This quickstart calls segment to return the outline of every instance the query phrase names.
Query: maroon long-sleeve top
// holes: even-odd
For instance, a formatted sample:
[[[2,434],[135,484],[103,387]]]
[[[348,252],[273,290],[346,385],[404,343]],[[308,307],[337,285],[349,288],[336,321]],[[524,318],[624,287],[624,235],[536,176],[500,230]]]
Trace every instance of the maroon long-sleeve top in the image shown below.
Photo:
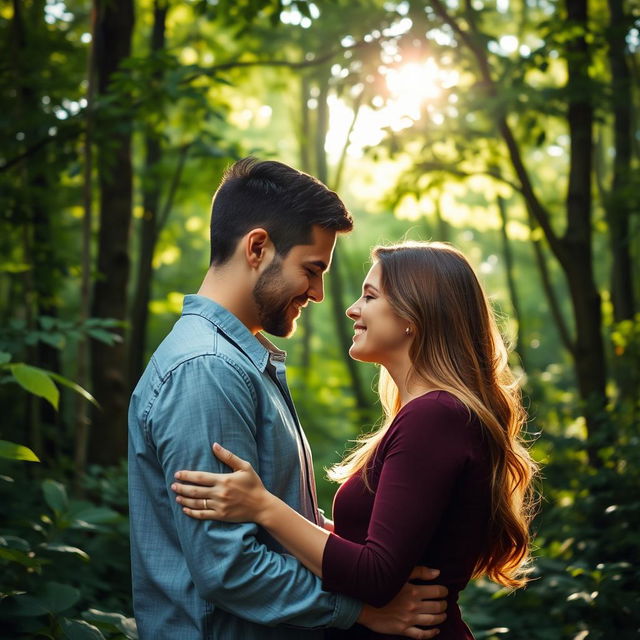
[[[390,601],[399,591],[417,564],[440,569],[441,573],[435,582],[449,588],[447,619],[440,627],[439,640],[465,640],[474,638],[463,621],[457,604],[458,594],[467,584],[486,541],[490,510],[490,468],[487,442],[478,418],[467,410],[453,395],[443,391],[434,391],[413,400],[401,409],[378,446],[369,475],[371,490],[367,489],[360,474],[354,475],[341,486],[335,497],[333,508],[335,531],[328,539],[323,556],[323,583],[325,589],[344,593],[378,607]],[[359,625],[345,631],[332,629],[327,632],[327,638],[367,639],[401,637],[377,634]]]

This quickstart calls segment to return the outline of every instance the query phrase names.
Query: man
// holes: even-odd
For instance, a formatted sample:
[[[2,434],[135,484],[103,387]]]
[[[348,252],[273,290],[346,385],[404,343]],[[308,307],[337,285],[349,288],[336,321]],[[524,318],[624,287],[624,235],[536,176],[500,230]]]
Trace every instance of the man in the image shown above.
[[[261,330],[283,337],[293,333],[297,317],[308,302],[323,300],[323,275],[329,267],[337,233],[351,231],[352,219],[337,195],[313,178],[278,162],[259,162],[249,157],[233,165],[226,173],[213,201],[211,217],[211,265],[197,295],[186,296],[182,316],[153,356],[133,394],[129,414],[129,478],[134,606],[141,640],[188,640],[199,638],[231,640],[321,638],[323,626],[347,628],[357,621],[380,632],[432,636],[414,626],[436,624],[442,620],[442,602],[421,602],[421,598],[443,597],[444,588],[410,585],[385,609],[374,609],[347,597],[322,591],[321,582],[254,524],[228,524],[196,521],[183,515],[170,490],[174,472],[185,467],[222,472],[222,465],[211,455],[210,444],[216,440],[253,464],[267,488],[312,521],[324,523],[317,509],[311,454],[293,405],[285,378],[284,355],[260,334]],[[423,568],[415,576],[433,577]]]

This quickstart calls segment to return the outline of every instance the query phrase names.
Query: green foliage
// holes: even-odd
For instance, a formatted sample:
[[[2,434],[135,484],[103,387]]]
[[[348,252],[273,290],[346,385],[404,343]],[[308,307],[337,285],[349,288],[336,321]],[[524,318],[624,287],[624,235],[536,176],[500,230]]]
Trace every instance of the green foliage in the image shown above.
[[[56,409],[58,408],[59,392],[57,388],[49,376],[41,369],[24,364],[20,363],[9,366],[9,371],[19,385],[29,392],[45,399]]]
[[[0,458],[14,460],[18,460],[38,462],[39,459],[32,450],[27,447],[3,440],[0,440]]]
[[[108,638],[121,640],[137,638],[135,623],[130,617],[128,550],[128,519],[118,511],[126,501],[126,480],[124,468],[107,472],[93,468],[86,487],[95,501],[71,499],[64,484],[50,478],[41,483],[41,496],[25,491],[30,482],[27,476],[12,478],[3,475],[0,484],[0,509],[3,524],[0,534],[0,638],[13,640],[40,637],[90,639]],[[99,602],[100,610],[94,607]]]
[[[0,620],[1,624],[0,638],[32,638],[41,637],[82,640],[119,639],[138,639],[135,621],[120,614],[89,609],[81,613],[82,619],[75,618],[89,593],[103,603],[108,599],[98,591],[103,591],[113,600],[114,592],[108,583],[101,578],[106,568],[99,560],[85,577],[71,558],[77,558],[87,565],[91,559],[89,553],[73,543],[78,537],[73,531],[83,531],[88,548],[100,558],[108,558],[115,539],[119,558],[123,557],[120,540],[127,541],[128,527],[127,520],[112,508],[69,498],[65,485],[53,479],[45,479],[41,485],[43,497],[49,512],[41,513],[41,504],[33,504],[34,511],[24,510],[28,503],[18,493],[19,485],[9,476],[1,475],[0,495],[6,487],[11,489],[2,502],[7,524],[0,530],[0,566],[3,570],[0,582]],[[53,379],[72,388],[89,400],[96,403],[88,392],[63,376],[23,364],[10,364],[10,355],[0,351],[0,363],[26,391],[49,400],[57,410],[59,393]],[[0,459],[39,461],[36,455],[27,447],[0,440]],[[109,572],[119,571],[125,592],[115,595],[120,597],[118,604],[127,603],[129,594],[129,571],[127,561],[110,565]],[[92,486],[104,490],[114,501],[114,493],[126,492],[126,483],[120,482],[112,486],[105,477],[105,483]],[[88,539],[88,532],[105,535]],[[120,507],[126,499],[115,500]],[[124,557],[129,558],[125,541]],[[91,588],[98,592],[91,594]]]
[[[586,440],[568,435],[572,425],[554,423],[554,417],[538,405],[539,414],[536,424],[549,424],[537,442],[538,455],[544,456],[541,510],[535,522],[534,559],[530,583],[526,588],[511,594],[484,579],[473,584],[463,592],[461,601],[465,615],[478,638],[509,640],[554,640],[558,638],[587,638],[597,640],[609,640],[614,629],[616,638],[627,640],[638,637],[640,630],[640,597],[637,587],[640,581],[640,569],[634,559],[640,556],[640,453],[638,424],[628,410],[611,413],[604,427],[612,440],[624,433],[616,450],[602,450],[603,465],[596,470],[587,463]]]
[[[0,350],[0,374],[4,369],[10,375],[0,378],[0,384],[6,383],[13,380],[29,393],[45,399],[57,410],[60,394],[55,382],[70,388],[87,400],[97,406],[97,402],[90,393],[80,386],[60,374],[22,363],[10,363],[11,355]],[[28,461],[39,462],[37,455],[30,448],[0,439],[0,458]]]
[[[91,338],[109,345],[119,342],[123,339],[115,330],[122,327],[122,323],[116,320],[108,318],[90,318],[83,322],[75,320],[67,320],[43,315],[36,318],[36,328],[29,327],[24,319],[12,318],[0,331],[0,350],[14,354],[19,353],[27,347],[32,347],[42,343],[58,350],[62,350],[81,339]]]

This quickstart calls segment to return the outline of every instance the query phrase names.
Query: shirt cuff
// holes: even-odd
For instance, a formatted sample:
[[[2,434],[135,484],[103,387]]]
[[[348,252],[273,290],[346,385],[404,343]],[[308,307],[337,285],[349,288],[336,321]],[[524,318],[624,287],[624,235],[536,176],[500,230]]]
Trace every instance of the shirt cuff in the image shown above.
[[[347,629],[353,626],[357,621],[363,607],[363,603],[359,601],[339,593],[336,593],[336,604],[334,618],[329,626],[341,629]]]

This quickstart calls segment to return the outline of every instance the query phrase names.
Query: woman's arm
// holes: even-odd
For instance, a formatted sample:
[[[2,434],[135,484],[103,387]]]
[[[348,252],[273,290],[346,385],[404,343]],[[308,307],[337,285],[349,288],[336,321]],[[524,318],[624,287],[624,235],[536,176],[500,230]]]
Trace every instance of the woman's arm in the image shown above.
[[[230,475],[191,471],[180,471],[175,474],[176,479],[193,484],[174,483],[171,488],[178,494],[176,500],[182,505],[185,513],[193,518],[223,520],[229,522],[255,522],[268,530],[273,537],[315,575],[322,578],[322,560],[325,547],[330,531],[313,524],[281,500],[266,490],[260,479],[250,464],[216,443],[212,446],[214,454],[234,471]]]
[[[321,578],[323,554],[334,522],[325,519],[325,529],[311,523],[266,490],[251,465],[215,443],[212,451],[218,458],[234,470],[230,475],[192,471],[180,471],[175,474],[176,479],[194,484],[173,483],[171,488],[178,494],[176,498],[186,514],[196,519],[238,522],[254,521],[260,524],[306,567]],[[379,633],[405,636],[422,640],[433,638],[439,631],[435,629],[426,630],[420,627],[439,625],[445,620],[447,588],[432,584],[413,584],[407,581],[392,600],[384,607],[373,607],[365,604],[358,619],[359,623]],[[415,567],[408,580],[434,580],[440,571],[424,567]]]
[[[471,428],[466,410],[432,394],[411,403],[396,418],[378,453],[382,458],[365,543],[361,544],[335,535],[330,535],[323,556],[323,587],[332,592],[339,586],[340,591],[379,607],[390,601],[406,581],[412,569],[422,558],[451,501],[453,489],[468,459]],[[341,496],[340,509],[357,508],[358,496],[350,496],[347,492]]]
[[[448,504],[454,484],[467,456],[468,438],[468,412],[433,399],[416,402],[397,418],[394,431],[385,448],[385,458],[377,489],[365,545],[347,540],[311,523],[266,490],[251,465],[218,445],[214,445],[214,454],[234,470],[232,474],[204,474],[197,472],[178,472],[176,478],[206,486],[177,485],[173,487],[187,514],[196,518],[239,522],[254,521],[261,525],[311,571],[323,579],[325,589],[346,594],[379,607],[389,602],[408,580],[412,569],[419,561]]]

